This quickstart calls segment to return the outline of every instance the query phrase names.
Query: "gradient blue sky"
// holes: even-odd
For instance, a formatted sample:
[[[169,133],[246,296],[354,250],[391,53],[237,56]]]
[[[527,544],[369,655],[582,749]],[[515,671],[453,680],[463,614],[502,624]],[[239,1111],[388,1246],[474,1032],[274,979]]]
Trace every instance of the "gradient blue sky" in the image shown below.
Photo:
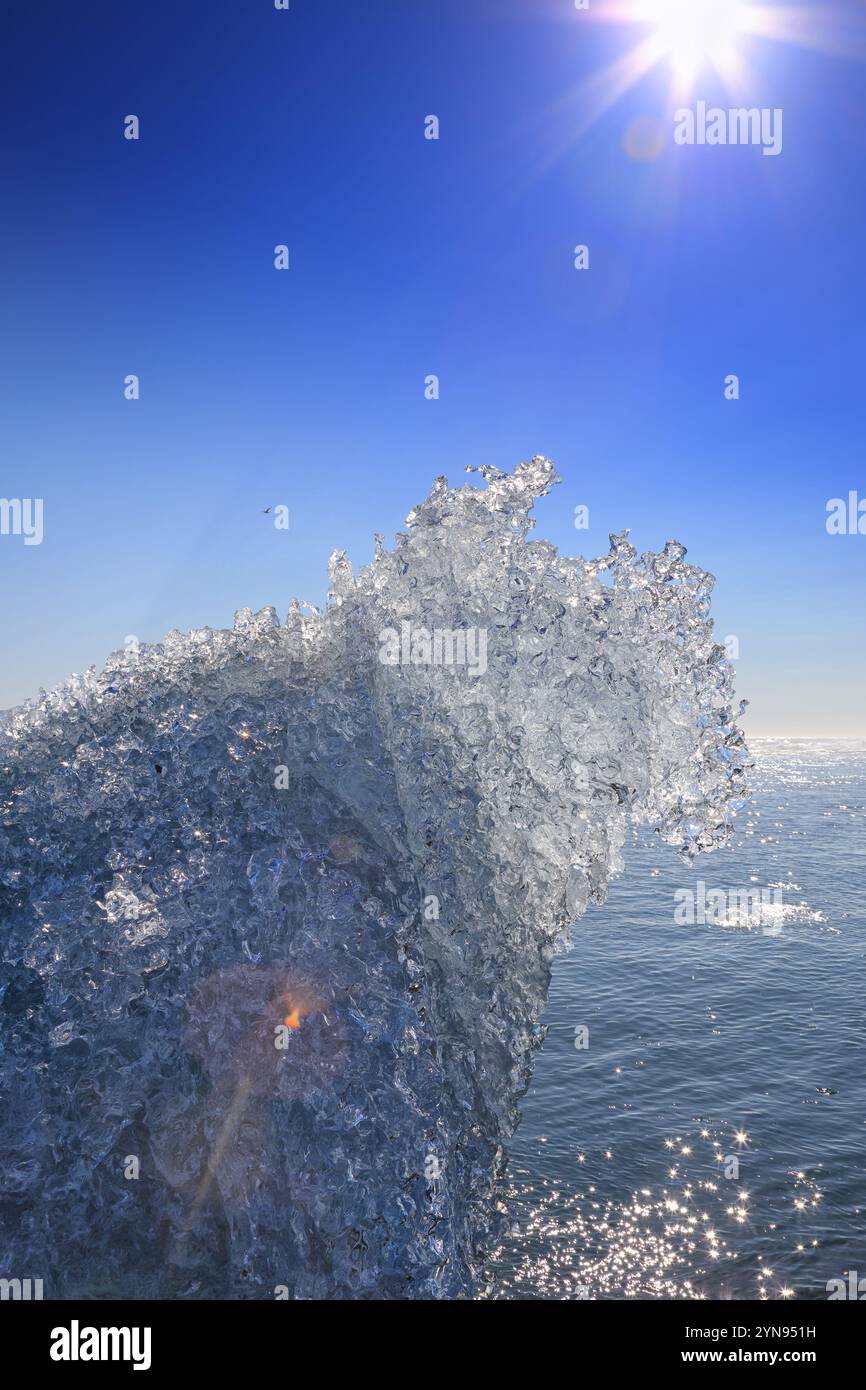
[[[539,508],[539,531],[570,553],[604,553],[609,531],[629,525],[638,548],[658,548],[673,535],[717,578],[717,635],[740,638],[738,692],[752,701],[746,727],[754,734],[863,736],[865,538],[826,535],[826,500],[865,487],[864,406],[866,64],[859,60],[866,5],[805,4],[827,51],[761,40],[744,41],[746,104],[784,108],[784,153],[767,159],[759,149],[675,147],[669,69],[662,63],[590,123],[599,73],[647,34],[644,27],[599,22],[605,0],[580,14],[569,0],[292,0],[288,14],[264,0],[229,3],[97,3],[84,7],[52,3],[8,12],[2,68],[2,496],[45,498],[45,542],[37,548],[0,536],[3,627],[0,708],[104,659],[129,634],[156,641],[172,628],[230,625],[234,608],[325,597],[327,552],[345,546],[356,563],[370,559],[374,530],[393,534],[439,472],[461,482],[466,463],[509,466],[537,452],[554,458],[565,481]],[[664,148],[655,160],[634,160],[623,147],[628,124],[641,115],[660,121]],[[733,105],[711,70],[698,80],[692,96]],[[261,509],[287,503],[292,529],[277,532]],[[590,244],[591,271],[573,270],[574,244]],[[723,400],[725,374],[741,375],[742,400]],[[291,271],[273,270],[273,247],[290,245]],[[125,114],[141,117],[141,140],[122,139]],[[140,374],[141,400],[124,400],[123,378]],[[426,374],[441,376],[441,400],[424,400]],[[590,506],[590,531],[573,530],[575,505]],[[422,138],[427,113],[441,119],[439,143]]]

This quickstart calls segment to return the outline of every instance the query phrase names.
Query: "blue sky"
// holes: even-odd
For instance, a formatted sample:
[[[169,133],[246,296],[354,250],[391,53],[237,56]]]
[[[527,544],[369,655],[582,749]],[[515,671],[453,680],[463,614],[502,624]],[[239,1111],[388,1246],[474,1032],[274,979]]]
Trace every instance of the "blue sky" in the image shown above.
[[[647,26],[603,22],[604,0],[579,13],[571,0],[293,0],[286,14],[265,0],[237,4],[93,4],[85,9],[54,4],[11,13],[2,65],[2,251],[6,282],[0,369],[3,439],[0,497],[44,497],[44,544],[0,536],[3,630],[0,709],[104,658],[130,634],[151,642],[172,628],[230,625],[234,608],[324,599],[328,551],[344,546],[357,564],[370,558],[375,530],[390,537],[439,472],[460,483],[467,463],[508,467],[537,452],[554,458],[565,481],[539,508],[539,531],[569,553],[605,553],[609,531],[628,526],[641,550],[676,536],[717,579],[717,635],[739,638],[738,691],[752,701],[746,727],[755,735],[866,735],[863,613],[866,536],[828,537],[826,501],[866,487],[863,449],[864,219],[864,4],[804,4],[825,49],[743,37],[743,104],[784,109],[784,151],[772,159],[754,147],[676,147],[669,63],[663,61],[592,120],[605,69],[647,36]],[[653,160],[629,155],[627,132],[639,117],[657,122],[662,148]],[[734,105],[717,74],[702,70],[690,96]],[[261,509],[281,502],[291,509],[290,531],[276,531]],[[275,244],[289,244],[291,270],[273,270]],[[574,271],[573,247],[590,245],[590,271]],[[138,114],[142,138],[123,140],[123,117]],[[140,375],[141,400],[124,400],[126,374]],[[726,374],[740,375],[741,400],[724,400]],[[590,531],[574,531],[575,505],[590,507]],[[440,117],[440,140],[422,138],[429,113]],[[440,376],[440,400],[424,399],[427,374]]]

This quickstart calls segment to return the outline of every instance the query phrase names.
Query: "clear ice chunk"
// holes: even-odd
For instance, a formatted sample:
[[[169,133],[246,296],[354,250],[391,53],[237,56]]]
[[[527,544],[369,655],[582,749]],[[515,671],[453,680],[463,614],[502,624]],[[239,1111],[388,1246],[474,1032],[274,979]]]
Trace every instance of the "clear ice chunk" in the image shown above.
[[[47,1297],[468,1298],[484,1287],[484,1253],[496,1236],[504,1153],[540,1034],[551,960],[588,904],[603,901],[631,820],[647,823],[685,857],[723,845],[745,793],[746,747],[731,710],[733,672],[708,618],[713,578],[687,562],[681,544],[639,556],[623,532],[599,560],[570,559],[531,537],[533,502],[558,481],[551,462],[539,457],[509,473],[482,467],[485,487],[452,488],[440,477],[395,543],[356,575],[342,551],[331,557],[331,601],[325,612],[240,610],[230,631],[171,632],[161,644],[114,653],[101,675],[91,670],[0,719],[0,1164],[3,1174],[0,1268],[44,1279]],[[436,660],[435,633],[464,634],[463,662]],[[400,634],[395,662],[382,660],[384,632]]]

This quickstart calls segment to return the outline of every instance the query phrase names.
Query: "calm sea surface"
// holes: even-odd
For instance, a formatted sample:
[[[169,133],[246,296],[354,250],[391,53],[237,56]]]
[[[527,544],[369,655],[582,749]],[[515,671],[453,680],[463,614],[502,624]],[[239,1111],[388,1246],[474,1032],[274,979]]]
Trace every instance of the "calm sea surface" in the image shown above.
[[[513,1231],[493,1261],[494,1298],[828,1298],[827,1283],[854,1270],[866,1275],[866,743],[773,740],[752,742],[754,798],[740,815],[732,848],[684,867],[672,851],[642,833],[626,849],[626,869],[603,908],[591,909],[576,929],[574,949],[556,961],[546,1021],[549,1029],[509,1152]],[[732,895],[721,923],[676,924],[677,892],[699,893],[698,882],[729,895],[764,888],[777,898],[764,920],[741,921]],[[588,1028],[588,1048],[576,1048],[575,1029]]]

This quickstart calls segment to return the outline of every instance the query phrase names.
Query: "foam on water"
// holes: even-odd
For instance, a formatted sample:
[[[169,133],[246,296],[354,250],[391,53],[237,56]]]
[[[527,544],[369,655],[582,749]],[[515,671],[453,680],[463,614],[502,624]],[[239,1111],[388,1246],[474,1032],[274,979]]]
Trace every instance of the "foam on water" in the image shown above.
[[[688,858],[723,844],[744,794],[745,748],[731,710],[733,672],[708,620],[712,578],[687,562],[681,544],[639,556],[623,532],[604,557],[587,563],[529,539],[532,503],[558,481],[550,462],[538,457],[509,474],[483,468],[487,488],[452,488],[440,477],[395,543],[356,577],[341,551],[331,557],[332,599],[324,613],[238,612],[232,631],[173,632],[160,644],[114,654],[103,671],[75,678],[0,723],[0,912],[2,916],[0,1162],[6,1175],[1,1265],[45,1278],[46,1296],[217,1297],[467,1297],[483,1284],[484,1255],[496,1237],[504,1144],[514,1127],[548,989],[550,960],[589,903],[603,901],[631,819],[655,826],[663,839]],[[429,661],[423,634],[468,629],[485,636],[485,668]],[[385,663],[382,633],[412,631],[409,663]]]

